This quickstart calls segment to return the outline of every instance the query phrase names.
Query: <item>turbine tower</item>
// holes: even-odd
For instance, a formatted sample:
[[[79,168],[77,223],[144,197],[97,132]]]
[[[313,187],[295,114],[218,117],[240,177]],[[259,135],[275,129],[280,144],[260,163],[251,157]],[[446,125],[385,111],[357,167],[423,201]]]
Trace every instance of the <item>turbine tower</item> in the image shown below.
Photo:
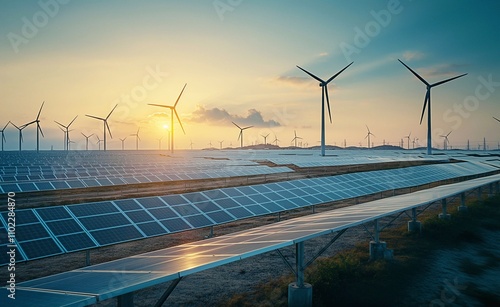
[[[320,82],[319,85],[322,89],[322,100],[321,121],[321,156],[325,156],[325,96],[326,96],[328,111],[330,120],[330,124],[332,122],[330,108],[328,92],[327,85],[341,73],[354,63],[352,62],[344,68],[326,81],[323,80],[313,74],[298,66],[296,67],[298,68],[306,73],[313,78]]]
[[[295,147],[297,147],[297,139],[302,139],[302,138],[297,136],[295,129],[294,132],[294,137],[291,142],[295,142]]]
[[[424,103],[421,116],[420,123],[421,125],[426,108],[427,106],[427,119],[428,123],[427,136],[427,154],[430,155],[432,154],[432,150],[431,127],[431,88],[448,82],[461,77],[467,75],[467,73],[457,76],[441,81],[431,84],[430,84],[408,66],[400,60],[398,59],[401,63],[421,81],[426,85],[426,94],[424,99]]]
[[[245,130],[253,127],[254,126],[249,126],[242,128],[238,125],[236,123],[232,122],[234,125],[240,129],[240,134],[239,132],[238,140],[241,140],[241,144],[240,147],[243,148],[243,130]]]
[[[278,146],[278,142],[280,141],[275,134],[275,139],[273,141],[275,144],[275,146]]]
[[[222,145],[224,141],[224,140],[220,141],[219,140],[220,146],[220,150],[222,150]]]
[[[367,136],[366,134],[365,139],[368,139],[368,148],[370,148],[370,135],[376,136],[372,133],[371,132],[368,126],[366,125],[365,125],[367,129]]]
[[[140,127],[139,127],[136,133],[137,134],[131,134],[131,136],[135,136],[136,138],[136,150],[138,150],[138,146],[139,142],[140,139],[139,134]]]
[[[88,146],[89,138],[95,134],[92,134],[88,136],[82,133],[81,133],[86,139],[86,149],[88,152]]]
[[[69,144],[70,140],[69,135],[69,128],[76,119],[78,116],[78,115],[66,126],[56,121],[53,121],[62,127],[65,128],[65,150],[69,150]]]
[[[6,142],[6,138],[5,137],[4,132],[6,128],[11,122],[9,121],[4,127],[1,131],[0,129],[1,137],[1,141],[2,153],[4,150],[4,142]]]
[[[159,142],[159,150],[161,150],[161,140],[164,138],[162,137],[156,140],[160,141]]]
[[[98,146],[98,149],[100,152],[101,148],[101,144],[102,140],[100,139],[98,135],[95,135],[98,140],[97,142]]]
[[[449,140],[448,137],[452,132],[451,130],[448,134],[444,135],[441,135],[439,136],[444,138],[444,144],[443,149],[446,150],[447,150],[447,145],[449,144]]]
[[[175,114],[184,134],[185,134],[185,131],[183,127],[182,123],[176,110],[176,107],[184,90],[187,85],[187,83],[186,83],[183,88],[178,97],[174,105],[173,106],[169,106],[156,104],[147,104],[149,105],[161,107],[165,108],[169,108],[171,111],[171,129],[170,131],[171,135],[170,140],[171,144],[170,148],[172,153],[174,152],[174,118],[173,116],[175,112]]]
[[[112,139],[112,135],[108,124],[107,121],[117,106],[119,104],[116,104],[114,108],[111,111],[106,118],[103,118],[90,115],[85,115],[88,117],[90,117],[98,120],[102,120],[103,122],[103,130],[104,140],[103,138],[104,146],[104,150],[105,152],[107,148],[106,137],[106,127]]]

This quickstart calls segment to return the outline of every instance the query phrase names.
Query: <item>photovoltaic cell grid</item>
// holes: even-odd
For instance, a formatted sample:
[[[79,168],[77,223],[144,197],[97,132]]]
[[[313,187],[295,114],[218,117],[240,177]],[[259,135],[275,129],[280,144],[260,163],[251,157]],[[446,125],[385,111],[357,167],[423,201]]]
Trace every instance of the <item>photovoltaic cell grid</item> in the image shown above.
[[[22,210],[16,210],[16,239],[23,259],[28,260],[54,255],[160,235],[216,225],[250,217],[285,211],[297,208],[357,197],[394,189],[414,186],[447,179],[490,172],[496,168],[482,164],[466,162],[411,167],[407,168],[354,173],[341,175],[220,189],[165,196],[140,198]],[[7,211],[1,215],[3,226],[0,231],[5,232],[7,225]],[[1,243],[0,254],[6,255],[7,244]],[[7,264],[6,257],[0,265]]]
[[[50,293],[80,293],[102,300],[122,295],[194,273],[295,244],[319,236],[336,232],[380,218],[389,216],[473,189],[486,184],[500,181],[500,175],[495,175],[442,186],[407,194],[392,197],[297,218],[205,240],[181,245],[95,265],[72,271],[20,283],[17,288],[27,292],[25,297],[43,299],[42,295],[35,292]],[[32,306],[33,300],[24,300],[22,295],[21,300],[16,302],[15,306]],[[5,295],[0,300],[3,305],[10,306]],[[115,282],[116,272],[120,272],[120,283]],[[67,302],[59,303],[53,306],[62,306]],[[83,298],[70,298],[76,301]],[[89,301],[84,304],[94,303]]]

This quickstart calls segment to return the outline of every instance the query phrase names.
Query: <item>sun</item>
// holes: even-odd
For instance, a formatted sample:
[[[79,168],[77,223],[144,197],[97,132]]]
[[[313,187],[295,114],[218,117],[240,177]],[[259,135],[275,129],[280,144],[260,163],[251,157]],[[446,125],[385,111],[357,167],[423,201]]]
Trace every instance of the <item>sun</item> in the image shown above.
[[[166,124],[164,124],[163,127],[163,129],[169,129],[169,126]]]

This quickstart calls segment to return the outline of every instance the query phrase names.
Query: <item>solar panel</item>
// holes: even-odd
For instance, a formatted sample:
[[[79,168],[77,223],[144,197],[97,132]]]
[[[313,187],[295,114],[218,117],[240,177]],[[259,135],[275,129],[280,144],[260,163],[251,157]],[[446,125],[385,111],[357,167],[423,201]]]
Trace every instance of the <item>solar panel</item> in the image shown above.
[[[159,208],[151,209],[147,210],[157,219],[160,220],[170,218],[178,217],[178,216],[171,208],[165,207],[163,208]]]
[[[66,251],[70,252],[92,248],[98,246],[92,240],[87,233],[80,232],[66,235],[58,236],[57,238],[61,244],[62,244]]]
[[[175,219],[162,220],[161,223],[171,232],[176,232],[191,229],[192,227],[190,226],[180,218],[173,218]]]
[[[161,225],[156,222],[148,222],[146,223],[137,224],[137,225],[146,236],[155,236],[164,234],[168,233],[168,231],[164,229]]]
[[[133,199],[126,199],[124,200],[117,200],[113,201],[115,205],[119,207],[122,211],[125,211],[138,210],[143,208]]]
[[[95,238],[100,245],[106,245],[119,243],[141,238],[144,238],[139,231],[132,225],[124,226],[119,227],[100,230],[91,231],[91,235]]]
[[[193,205],[185,204],[186,205],[182,205],[172,206],[172,209],[179,213],[179,215],[184,216],[196,214],[198,214],[200,213]]]
[[[118,209],[110,202],[100,202],[96,203],[91,203],[74,205],[66,206],[74,215],[78,217],[85,216],[90,216],[109,213],[118,212]]]
[[[114,214],[99,215],[79,218],[79,221],[89,230],[94,230],[98,229],[116,227],[122,225],[130,224],[129,220],[120,213],[112,213]]]
[[[63,253],[63,252],[60,248],[55,242],[52,238],[46,238],[24,242],[20,242],[19,244],[28,258],[31,259],[35,259]]]
[[[187,216],[186,215],[185,220],[194,227],[196,228],[200,228],[212,225],[214,225],[214,222],[213,222],[203,215],[202,214],[198,214],[198,215]]]
[[[207,216],[211,218],[214,221],[219,224],[224,223],[235,220],[235,218],[226,212],[224,211],[213,211],[215,212],[211,212],[207,213]]]
[[[216,211],[221,209],[221,208],[211,201],[201,201],[203,202],[194,203],[194,207],[195,206],[201,211],[206,213],[207,212]]]

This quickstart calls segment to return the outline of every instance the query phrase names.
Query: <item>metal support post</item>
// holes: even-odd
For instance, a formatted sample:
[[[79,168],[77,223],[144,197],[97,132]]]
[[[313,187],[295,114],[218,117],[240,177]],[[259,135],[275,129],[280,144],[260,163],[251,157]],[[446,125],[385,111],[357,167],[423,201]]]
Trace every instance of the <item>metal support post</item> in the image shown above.
[[[466,196],[464,192],[460,194],[461,203],[459,207],[458,206],[458,211],[461,212],[467,212],[468,209],[466,205],[465,200]]]
[[[387,250],[386,242],[382,241],[380,241],[380,235],[379,220],[375,218],[374,223],[374,228],[373,241],[370,241],[369,246],[370,259],[372,260],[385,259],[392,259],[393,257],[393,251],[388,249]]]
[[[173,291],[181,280],[182,278],[183,277],[179,277],[179,278],[172,281],[172,282],[164,293],[155,305],[155,307],[161,307],[169,296]]]
[[[417,215],[416,208],[412,208],[412,214],[411,219],[408,223],[408,231],[411,232],[420,232],[421,230],[421,224],[418,220],[417,222]]]
[[[90,266],[91,265],[90,256],[90,250],[87,250],[86,253],[86,261],[85,259],[86,263],[86,266]]]
[[[299,242],[295,244],[296,248],[296,282],[289,284],[288,289],[288,306],[293,307],[301,307],[303,306],[308,307],[312,306],[312,287],[310,284],[304,283],[304,242]]]
[[[450,219],[451,215],[447,213],[447,203],[446,199],[442,199],[441,201],[442,207],[442,213],[441,213],[437,216],[441,219]]]
[[[134,304],[133,300],[134,296],[133,292],[131,292],[118,296],[117,301],[117,306],[120,307],[133,307],[134,305]]]

